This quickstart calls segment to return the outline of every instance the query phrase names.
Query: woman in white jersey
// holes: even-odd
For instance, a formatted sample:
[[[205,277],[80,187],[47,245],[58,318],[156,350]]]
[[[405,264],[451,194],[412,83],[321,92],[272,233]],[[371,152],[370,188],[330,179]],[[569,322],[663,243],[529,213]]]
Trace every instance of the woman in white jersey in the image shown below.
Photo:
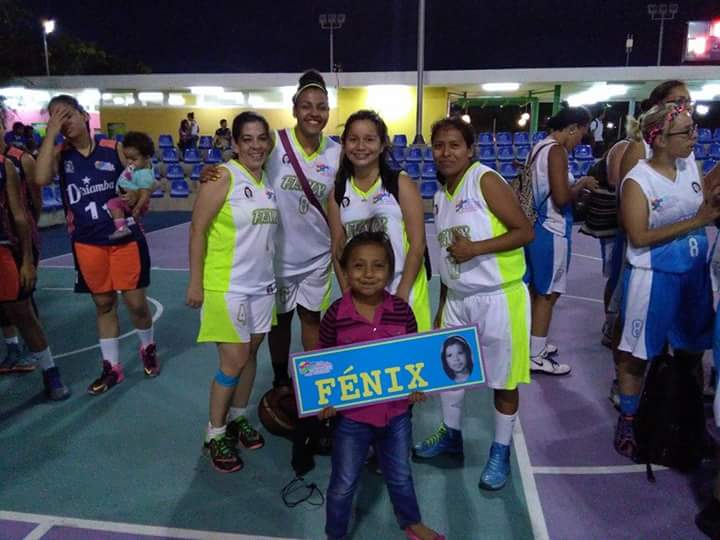
[[[532,323],[530,351],[530,371],[554,375],[567,375],[571,369],[569,365],[557,362],[553,357],[558,348],[546,344],[554,306],[561,294],[565,294],[571,253],[572,215],[572,203],[583,188],[596,189],[598,183],[595,178],[586,176],[575,182],[568,166],[568,153],[580,142],[587,132],[590,119],[589,113],[583,108],[564,108],[551,118],[547,125],[550,130],[548,137],[537,143],[529,157],[527,163],[532,169],[533,194],[537,213],[537,220],[534,226],[535,238],[526,248],[528,271],[526,278],[532,292]]]
[[[269,334],[269,345],[273,366],[275,387],[289,386],[288,367],[293,313],[297,309],[301,324],[302,344],[305,350],[315,349],[319,339],[320,311],[328,305],[331,282],[330,234],[324,210],[332,187],[340,156],[340,145],[322,134],[329,117],[328,93],[322,76],[317,71],[308,71],[301,76],[297,92],[293,98],[293,115],[297,120],[296,127],[277,131],[274,138],[274,146],[265,167],[270,182],[276,194],[280,220],[277,236],[275,260],[277,321]]]
[[[332,240],[333,258],[340,287],[344,291],[348,286],[340,269],[339,262],[346,244],[354,235],[367,230],[383,230],[391,240],[395,257],[396,271],[388,290],[405,300],[412,307],[418,326],[418,331],[431,330],[430,305],[427,280],[424,266],[425,234],[422,200],[416,186],[406,174],[392,171],[388,164],[388,150],[390,146],[386,124],[374,111],[362,110],[351,115],[347,121],[341,138],[344,152],[336,177],[335,186],[328,200],[328,214]]]
[[[533,239],[533,230],[511,189],[500,175],[484,165],[472,161],[474,136],[472,128],[458,116],[441,120],[433,125],[431,138],[433,155],[444,188],[435,194],[435,222],[441,251],[439,269],[442,282],[438,312],[435,321],[437,328],[477,324],[480,331],[479,339],[488,385],[494,389],[495,435],[488,461],[481,475],[479,485],[481,489],[496,490],[504,487],[510,470],[510,443],[519,405],[518,384],[530,382],[528,355],[530,320],[530,301],[527,288],[523,281],[525,262],[522,247]],[[442,453],[463,454],[461,426],[464,389],[441,393],[443,423],[439,430],[414,448],[415,457],[430,458]]]
[[[270,130],[265,118],[252,112],[243,112],[233,120],[232,136],[236,146],[238,158],[220,166],[219,179],[202,183],[193,210],[190,238],[190,280],[187,292],[187,304],[195,308],[202,306],[201,321],[198,342],[214,342],[217,346],[220,363],[210,389],[210,416],[205,443],[215,468],[222,472],[235,472],[244,466],[237,452],[238,441],[247,449],[261,448],[264,444],[263,438],[246,420],[246,410],[255,377],[257,350],[271,326],[275,288],[275,280],[272,263],[275,247],[275,234],[278,223],[278,212],[274,193],[262,169],[271,147]]]
[[[615,435],[615,448],[622,455],[632,457],[636,449],[633,426],[647,362],[660,354],[669,343],[675,356],[686,362],[699,362],[702,352],[711,347],[713,314],[711,289],[707,261],[708,243],[704,227],[720,216],[720,209],[704,200],[702,181],[695,163],[688,160],[696,140],[696,128],[689,109],[685,104],[668,103],[654,106],[641,116],[639,123],[630,124],[629,132],[652,147],[652,157],[637,162],[621,183],[621,214],[628,241],[626,253],[627,267],[625,272],[622,314],[622,334],[618,350],[631,353],[618,358],[618,368],[621,412]]]

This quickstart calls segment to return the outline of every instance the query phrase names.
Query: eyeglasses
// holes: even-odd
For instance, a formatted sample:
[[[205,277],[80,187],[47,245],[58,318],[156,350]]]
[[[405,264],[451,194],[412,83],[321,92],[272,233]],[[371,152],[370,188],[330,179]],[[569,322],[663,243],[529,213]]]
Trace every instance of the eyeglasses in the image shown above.
[[[693,124],[692,126],[684,130],[672,132],[665,134],[668,137],[678,135],[683,135],[689,138],[693,137],[697,132],[698,128],[697,124]]]
[[[678,98],[664,102],[666,104],[672,103],[674,104],[683,110],[693,113],[695,104],[690,98],[686,97],[678,97]]]

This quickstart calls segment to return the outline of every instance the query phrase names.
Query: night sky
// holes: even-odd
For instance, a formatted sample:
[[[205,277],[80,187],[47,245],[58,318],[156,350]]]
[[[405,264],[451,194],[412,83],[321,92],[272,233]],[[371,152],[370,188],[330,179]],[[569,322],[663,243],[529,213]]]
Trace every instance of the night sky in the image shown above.
[[[147,64],[155,73],[209,72],[297,72],[309,67],[329,70],[329,35],[318,24],[318,14],[325,12],[345,13],[348,21],[335,35],[335,60],[346,71],[414,70],[416,66],[417,4],[416,0],[365,0],[311,1],[307,0],[213,1],[121,0],[116,2],[86,1],[26,0],[23,5],[39,16],[56,18],[59,32],[68,31],[81,39],[94,42],[109,51]],[[540,67],[613,66],[625,64],[625,35],[633,32],[635,44],[630,65],[655,65],[659,23],[650,21],[645,0],[491,0],[426,0],[426,70]],[[665,22],[663,64],[680,64],[686,20],[720,18],[720,0],[688,0],[679,2],[680,10],[674,21]]]

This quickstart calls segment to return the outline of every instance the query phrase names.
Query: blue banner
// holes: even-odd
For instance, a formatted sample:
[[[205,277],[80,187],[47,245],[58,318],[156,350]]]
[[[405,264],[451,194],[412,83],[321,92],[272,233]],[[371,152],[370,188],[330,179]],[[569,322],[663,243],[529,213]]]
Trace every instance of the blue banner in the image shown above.
[[[299,415],[304,416],[312,415],[329,406],[341,409],[379,403],[406,397],[415,391],[430,392],[463,388],[484,383],[485,378],[479,346],[477,326],[473,325],[402,336],[395,338],[355,344],[347,346],[291,355],[291,367]]]

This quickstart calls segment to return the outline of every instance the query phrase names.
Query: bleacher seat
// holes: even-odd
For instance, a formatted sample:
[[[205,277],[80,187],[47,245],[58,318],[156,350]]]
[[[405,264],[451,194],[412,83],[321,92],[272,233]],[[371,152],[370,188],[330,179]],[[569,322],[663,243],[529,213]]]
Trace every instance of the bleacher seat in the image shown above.
[[[164,148],[162,154],[162,161],[167,164],[174,163],[178,163],[179,161],[178,151],[174,148]]]
[[[158,147],[162,149],[169,148],[174,148],[174,143],[171,135],[167,134],[160,134],[158,140]]]
[[[121,143],[124,141],[124,137],[125,135],[121,133],[119,133],[114,136],[115,141]]]
[[[423,159],[423,149],[420,147],[410,147],[407,152],[406,157],[406,162],[421,162]]]
[[[424,162],[433,161],[433,156],[432,149],[430,146],[426,146],[423,150],[423,158]]]
[[[717,163],[717,160],[708,159],[703,162],[702,172],[703,170],[703,175],[705,175],[709,173]]]
[[[578,178],[580,175],[580,166],[578,162],[573,160],[572,160],[570,161],[569,162],[569,170],[573,177]]]
[[[525,145],[521,146],[516,146],[515,149],[515,155],[518,160],[525,161],[527,158],[530,152],[530,146],[528,145]]]
[[[437,176],[437,173],[434,161],[425,161],[422,167],[421,176],[423,180],[430,179],[436,180]]]
[[[500,168],[499,172],[505,179],[510,180],[515,178],[519,175],[517,169],[512,162],[505,162],[500,164]]]
[[[574,149],[573,154],[575,159],[580,161],[589,160],[593,160],[592,147],[589,145],[577,145]]]
[[[401,164],[405,161],[405,151],[406,151],[405,147],[393,146],[391,153],[391,157],[397,162]]]
[[[495,160],[496,154],[495,148],[492,146],[479,146],[477,149],[477,158],[483,161]]]
[[[716,128],[713,133],[713,140],[716,142],[720,143],[720,128]]]
[[[699,128],[697,132],[697,143],[704,144],[711,143],[713,138],[711,130],[706,128]]]
[[[102,132],[96,131],[94,134],[94,140],[97,145],[101,140],[108,139],[108,138],[106,134]]]
[[[547,137],[547,133],[543,131],[537,131],[532,137],[532,144],[534,145],[541,141]]]
[[[513,135],[513,142],[514,146],[526,146],[530,144],[529,132],[515,132]]]
[[[389,155],[387,161],[389,166],[392,171],[399,171],[403,170],[403,166],[402,162],[398,162],[398,161],[393,159],[391,155]]]
[[[494,138],[492,132],[479,132],[476,139],[478,145],[483,146],[490,146],[494,145]]]
[[[497,132],[495,137],[496,145],[499,146],[507,146],[512,145],[512,137],[511,133],[507,132]]]
[[[211,148],[203,161],[207,164],[217,164],[223,162],[222,154],[220,150],[216,148]]]
[[[590,169],[594,164],[594,160],[587,160],[583,161],[579,161],[579,172],[580,176],[586,176],[588,173]]]
[[[699,144],[695,144],[693,150],[694,156],[696,160],[703,160],[707,158],[708,156],[707,147],[704,145]]]
[[[163,191],[162,187],[158,186],[151,194],[151,198],[163,198],[165,194],[164,189]]]
[[[170,180],[180,180],[184,179],[185,175],[183,168],[180,164],[169,164],[167,170],[166,177]]]
[[[407,146],[407,136],[403,134],[396,134],[395,136],[394,134],[392,141],[392,145],[395,147],[403,147],[403,148]]]
[[[714,143],[709,146],[707,156],[710,158],[714,160],[720,160],[720,143]],[[697,157],[696,155],[696,159],[698,159]]]
[[[44,186],[42,189],[42,207],[43,211],[52,211],[60,209],[62,206],[61,200],[57,197],[53,186]]]
[[[497,159],[501,161],[511,161],[515,158],[515,154],[514,150],[512,146],[502,146],[498,148],[497,155]]]
[[[201,174],[203,164],[199,163],[194,165],[193,166],[190,176],[191,181],[199,181]]]
[[[204,136],[200,136],[198,145],[198,149],[201,150],[208,150],[212,147],[213,139],[211,136],[205,135]]]
[[[480,163],[495,170],[497,170],[496,160],[480,160]]]
[[[437,181],[433,180],[427,180],[422,182],[420,187],[421,197],[425,199],[432,199],[437,191],[438,189],[438,185]]]
[[[420,178],[421,174],[420,166],[419,162],[408,161],[410,162],[406,162],[404,169],[407,174],[411,177],[416,180]]]
[[[184,153],[183,161],[187,164],[195,164],[202,162],[201,157],[197,149],[193,148],[187,148]]]
[[[182,180],[172,180],[171,185],[170,196],[174,198],[186,198],[190,195],[190,190],[189,186],[186,181]]]

